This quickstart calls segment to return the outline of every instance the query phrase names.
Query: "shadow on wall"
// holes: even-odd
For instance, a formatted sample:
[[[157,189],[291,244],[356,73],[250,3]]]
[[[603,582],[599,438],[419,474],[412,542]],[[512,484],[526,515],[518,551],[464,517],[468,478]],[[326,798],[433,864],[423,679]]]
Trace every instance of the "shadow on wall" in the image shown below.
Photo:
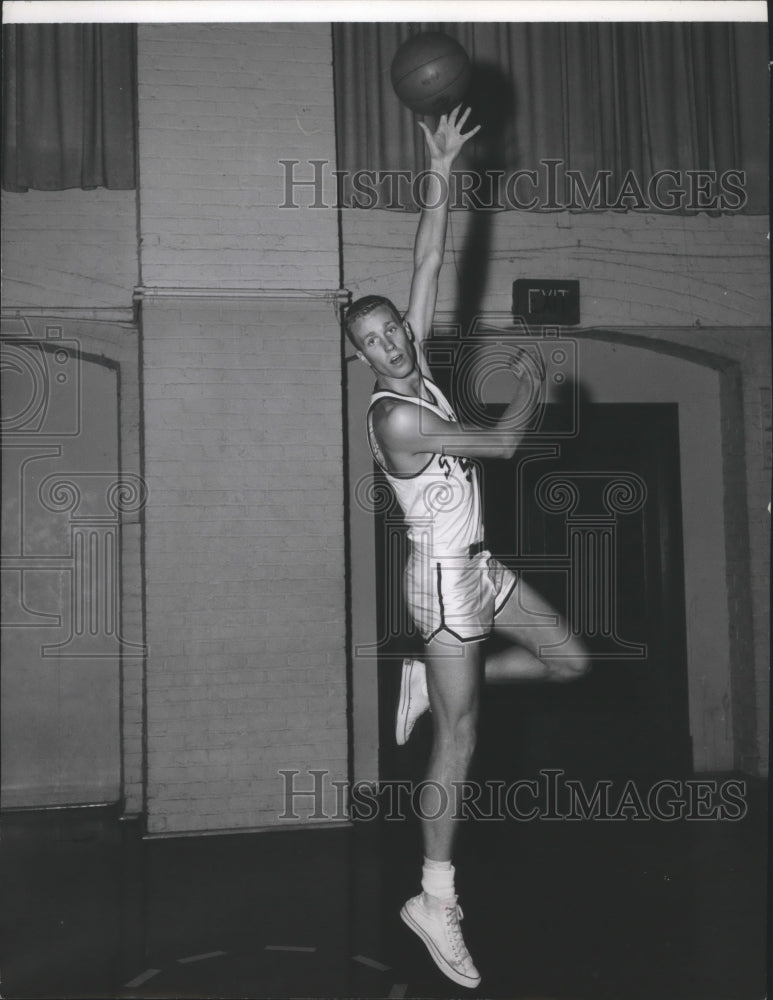
[[[466,103],[473,109],[471,121],[482,126],[471,146],[464,163],[465,169],[484,174],[505,170],[507,134],[512,130],[512,119],[516,112],[508,80],[497,67],[477,64],[475,68],[472,82]],[[483,210],[472,212],[464,243],[456,264],[458,283],[456,318],[463,331],[469,330],[475,317],[481,309],[488,273],[494,218],[494,213]]]

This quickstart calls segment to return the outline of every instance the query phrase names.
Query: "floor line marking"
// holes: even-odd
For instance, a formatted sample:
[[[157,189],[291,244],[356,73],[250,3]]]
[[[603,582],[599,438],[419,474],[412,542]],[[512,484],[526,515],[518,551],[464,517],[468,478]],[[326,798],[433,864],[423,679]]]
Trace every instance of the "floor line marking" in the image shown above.
[[[373,959],[360,955],[353,956],[353,961],[359,962],[361,964],[371,967],[380,971],[388,971],[391,967]]]
[[[178,964],[185,964],[204,960],[224,955],[227,953],[222,950],[220,950],[209,952],[177,959]]]
[[[124,988],[130,989],[135,988],[140,986],[161,972],[161,969],[148,969],[130,981],[124,984]]]
[[[277,951],[300,952],[311,953],[316,952],[317,948],[315,947],[302,946],[284,945],[266,945],[265,950]]]
[[[389,1000],[401,1000],[407,992],[408,984],[394,984],[391,989],[388,995]]]

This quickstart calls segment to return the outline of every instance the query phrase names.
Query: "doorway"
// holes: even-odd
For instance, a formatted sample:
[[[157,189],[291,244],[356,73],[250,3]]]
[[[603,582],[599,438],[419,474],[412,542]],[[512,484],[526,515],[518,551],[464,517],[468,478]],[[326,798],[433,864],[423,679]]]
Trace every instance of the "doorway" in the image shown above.
[[[678,405],[669,403],[582,403],[575,436],[561,435],[567,422],[559,404],[546,405],[539,437],[511,463],[485,462],[481,473],[488,542],[493,553],[519,571],[585,634],[595,662],[589,676],[573,685],[501,685],[483,690],[476,770],[506,782],[532,776],[544,768],[559,768],[572,775],[591,778],[621,778],[636,775],[678,776],[691,772],[682,545]],[[379,672],[381,779],[420,777],[426,760],[431,722],[423,718],[407,748],[395,748],[392,725],[400,674],[392,662]],[[379,614],[396,595],[386,593],[387,574],[380,573]],[[561,499],[560,483],[570,483],[573,501],[568,505]],[[588,601],[588,588],[596,584],[607,596]],[[378,634],[389,634],[382,620]]]

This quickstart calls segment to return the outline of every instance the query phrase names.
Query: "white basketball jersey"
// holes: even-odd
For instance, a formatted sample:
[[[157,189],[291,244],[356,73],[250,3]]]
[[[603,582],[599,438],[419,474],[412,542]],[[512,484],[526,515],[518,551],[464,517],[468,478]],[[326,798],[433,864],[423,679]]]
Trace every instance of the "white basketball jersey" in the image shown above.
[[[404,474],[389,471],[374,432],[372,414],[374,405],[383,399],[393,399],[423,407],[444,419],[455,422],[457,418],[450,404],[437,386],[425,378],[424,383],[433,398],[433,402],[389,391],[375,391],[372,397],[367,415],[367,430],[370,447],[374,458],[385,474],[403,512],[411,542],[441,552],[453,552],[465,549],[483,538],[480,497],[477,469],[472,460],[448,455],[434,454],[418,473]]]

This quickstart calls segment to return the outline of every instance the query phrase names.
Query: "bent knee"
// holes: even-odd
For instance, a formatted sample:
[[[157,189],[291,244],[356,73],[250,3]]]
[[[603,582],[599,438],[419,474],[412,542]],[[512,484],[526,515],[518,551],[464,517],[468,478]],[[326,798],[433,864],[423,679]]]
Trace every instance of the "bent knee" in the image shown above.
[[[586,653],[569,662],[569,680],[576,680],[581,678],[589,673],[591,669],[591,662],[590,658]]]
[[[585,650],[581,650],[575,655],[557,660],[551,661],[550,666],[552,672],[555,680],[561,682],[571,682],[580,679],[588,674],[591,668],[591,659]]]

